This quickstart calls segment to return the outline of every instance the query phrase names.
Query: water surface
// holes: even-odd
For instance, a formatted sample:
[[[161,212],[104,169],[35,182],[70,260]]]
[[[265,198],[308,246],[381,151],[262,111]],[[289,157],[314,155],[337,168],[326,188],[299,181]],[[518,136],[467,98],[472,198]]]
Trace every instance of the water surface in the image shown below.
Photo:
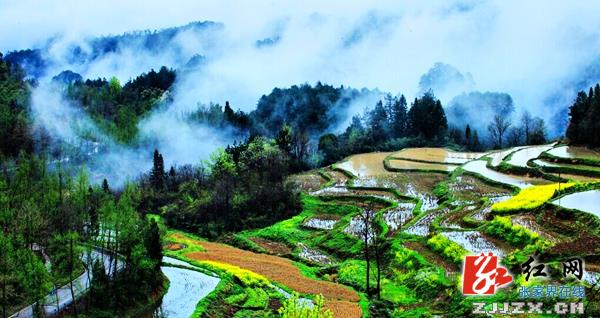
[[[600,190],[592,190],[570,194],[559,199],[553,201],[553,203],[569,209],[575,209],[593,214],[600,217]]]

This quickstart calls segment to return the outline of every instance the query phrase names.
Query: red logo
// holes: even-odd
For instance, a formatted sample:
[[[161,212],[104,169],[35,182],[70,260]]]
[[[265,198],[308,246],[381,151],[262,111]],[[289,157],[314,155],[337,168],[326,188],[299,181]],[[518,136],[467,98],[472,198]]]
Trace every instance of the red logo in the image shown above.
[[[507,269],[498,265],[498,257],[489,252],[487,256],[482,253],[479,256],[475,255],[466,256],[463,269],[463,295],[492,295],[496,293],[496,288],[510,283],[513,279],[508,273]]]

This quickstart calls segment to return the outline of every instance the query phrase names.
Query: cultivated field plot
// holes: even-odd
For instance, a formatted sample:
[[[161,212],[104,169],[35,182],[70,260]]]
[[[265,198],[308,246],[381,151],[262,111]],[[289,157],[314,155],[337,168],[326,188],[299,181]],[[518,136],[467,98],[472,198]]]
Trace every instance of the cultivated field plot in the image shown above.
[[[345,170],[358,177],[367,177],[381,175],[392,174],[384,168],[383,162],[385,158],[391,154],[390,152],[377,152],[375,153],[360,154],[351,156],[344,161],[336,165],[339,168]]]
[[[360,308],[357,303],[359,301],[359,297],[357,293],[348,287],[336,283],[317,280],[304,276],[291,260],[271,255],[255,253],[218,243],[199,241],[194,242],[206,250],[205,251],[188,253],[183,256],[198,261],[211,261],[233,265],[241,268],[246,269],[263,276],[274,282],[281,284],[301,293],[310,294],[323,294],[326,299],[334,301],[332,304],[338,312],[334,313],[341,316],[344,313],[361,313]],[[172,234],[176,236],[182,236],[182,234]]]
[[[478,159],[487,154],[485,153],[456,152],[442,148],[408,148],[400,151],[396,152],[391,155],[392,158],[409,160],[420,161],[424,161],[436,163],[455,164],[463,164],[471,160]]]
[[[534,175],[550,175],[532,173],[545,167],[594,170],[600,168],[573,163],[556,163],[547,158],[537,158],[553,145],[516,147],[488,154],[455,152],[434,148],[410,148],[395,153],[383,152],[355,155],[331,167],[345,171],[326,168],[320,171],[331,178],[324,178],[314,171],[291,178],[303,189],[303,209],[300,214],[261,229],[243,231],[237,234],[239,240],[253,242],[253,250],[269,253],[261,254],[213,242],[194,242],[202,249],[182,254],[187,258],[199,261],[213,261],[237,266],[263,276],[269,280],[304,294],[323,294],[326,299],[326,307],[334,310],[335,317],[360,317],[364,309],[365,285],[364,235],[366,231],[368,244],[373,244],[377,236],[376,227],[364,224],[360,216],[367,208],[375,212],[389,242],[392,260],[382,279],[382,298],[400,309],[393,314],[419,315],[419,297],[428,297],[428,302],[444,308],[444,295],[456,287],[454,278],[459,274],[464,254],[493,253],[505,259],[507,266],[516,266],[532,250],[542,247],[548,251],[589,250],[585,243],[589,238],[570,239],[576,231],[571,225],[563,229],[557,229],[572,221],[558,220],[554,211],[551,218],[540,218],[535,215],[554,206],[547,203],[557,197],[558,183]],[[600,215],[595,203],[600,197],[596,190],[566,195],[560,199],[562,206]],[[524,176],[504,172],[502,162],[525,169]],[[425,276],[431,282],[429,296],[420,296],[424,291],[413,288],[422,282]],[[496,215],[508,207],[512,215],[501,218]],[[592,271],[587,271],[586,282],[595,279]],[[560,189],[565,190],[572,184],[561,183]],[[538,165],[527,166],[531,159]],[[383,165],[387,157],[389,171]],[[541,197],[537,200],[528,200],[532,196]],[[417,199],[412,201],[397,194]],[[544,196],[536,194],[544,189]],[[569,174],[560,174],[565,179]]]
[[[505,184],[520,188],[524,188],[536,184],[545,184],[550,182],[546,180],[538,178],[532,178],[501,173],[491,169],[486,166],[486,161],[480,160],[476,160],[469,162],[461,167],[465,170],[479,174],[485,178],[489,179],[496,182]]]
[[[395,169],[404,170],[422,170],[426,171],[430,170],[435,171],[445,171],[449,172],[454,170],[457,166],[441,164],[429,163],[419,162],[400,159],[389,159],[389,163],[391,168]]]
[[[548,145],[532,146],[521,149],[513,153],[511,157],[507,162],[508,164],[521,167],[527,167],[527,163],[530,159],[534,159],[539,157],[542,153],[551,149],[554,144],[550,144]]]
[[[551,155],[562,158],[574,159],[579,158],[600,160],[600,151],[587,148],[583,147],[569,146],[560,146],[552,149],[547,152]]]
[[[500,164],[504,159],[506,157],[512,153],[521,149],[525,148],[525,146],[521,146],[519,147],[515,147],[490,153],[485,156],[491,158],[490,164],[495,167],[500,165]]]
[[[588,212],[600,217],[600,190],[591,190],[588,191],[570,194],[557,200],[554,200],[553,203],[569,209],[576,209],[582,211]]]
[[[327,181],[318,173],[314,171],[310,171],[312,172],[308,172],[291,176],[288,181],[293,183],[301,189],[305,191],[314,191],[320,189]]]

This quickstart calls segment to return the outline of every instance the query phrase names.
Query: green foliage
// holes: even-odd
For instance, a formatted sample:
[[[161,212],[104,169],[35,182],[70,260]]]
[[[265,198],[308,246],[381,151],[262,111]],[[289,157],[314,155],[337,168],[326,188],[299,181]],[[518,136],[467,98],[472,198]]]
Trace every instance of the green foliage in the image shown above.
[[[488,234],[501,238],[506,241],[515,246],[520,246],[520,247],[535,243],[540,238],[538,234],[528,230],[524,227],[520,225],[514,225],[509,217],[495,216],[493,220],[488,223],[484,228],[484,231]]]
[[[168,225],[189,230],[200,234],[204,237],[213,238],[227,232],[263,226],[294,215],[300,208],[299,193],[293,189],[293,185],[285,181],[290,172],[290,157],[271,141],[261,137],[255,137],[240,145],[230,146],[224,150],[219,150],[211,155],[211,159],[202,166],[191,171],[179,170],[169,173],[166,184],[174,184],[161,193],[156,193],[152,187],[143,188],[143,205],[154,211],[164,205],[162,215]]]
[[[132,143],[137,136],[137,125],[141,118],[158,104],[166,91],[170,88],[175,79],[175,71],[163,67],[157,72],[152,70],[139,76],[122,86],[117,78],[113,77],[108,81],[104,79],[89,80],[83,81],[79,80],[67,85],[65,92],[67,98],[77,102],[97,123],[99,127],[123,143]]]
[[[22,70],[17,66],[5,61],[0,52],[0,156],[15,157],[22,151],[31,152],[33,149],[33,143],[30,113],[28,104],[30,92],[29,85],[25,82]]]
[[[589,95],[582,91],[579,92],[573,104],[571,105],[569,114],[570,116],[570,121],[566,133],[567,137],[572,144],[579,144],[588,145],[592,147],[596,147],[600,146],[600,135],[596,132],[600,131],[600,84],[596,84],[595,87],[589,89]]]
[[[410,133],[414,136],[422,136],[430,140],[436,138],[441,138],[445,133],[448,127],[446,117],[440,101],[436,99],[432,92],[428,92],[421,97],[416,99],[408,112],[408,128]]]
[[[278,310],[281,318],[333,318],[333,313],[329,310],[324,310],[323,307],[324,303],[324,299],[322,295],[317,295],[315,298],[314,305],[312,306],[307,305],[299,301],[298,293],[293,293],[291,297],[284,302],[282,307]]]
[[[469,253],[464,248],[450,240],[441,234],[436,234],[427,241],[427,245],[434,251],[443,254],[441,255],[450,260],[456,264],[462,264],[464,257]]]

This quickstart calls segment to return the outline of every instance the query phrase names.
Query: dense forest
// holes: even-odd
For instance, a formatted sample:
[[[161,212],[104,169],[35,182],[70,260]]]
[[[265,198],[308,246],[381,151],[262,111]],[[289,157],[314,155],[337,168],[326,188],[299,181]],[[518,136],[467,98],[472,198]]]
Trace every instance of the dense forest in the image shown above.
[[[33,154],[35,130],[30,115],[28,99],[32,82],[25,81],[20,67],[3,60],[0,55],[0,127],[2,160],[0,178],[0,310],[3,317],[38,300],[55,289],[69,283],[74,294],[73,280],[86,272],[93,278],[88,296],[84,301],[81,308],[73,307],[74,313],[82,309],[96,317],[113,317],[137,303],[146,303],[152,291],[162,287],[163,277],[156,270],[162,259],[160,237],[156,224],[146,220],[138,213],[141,202],[140,191],[136,185],[130,184],[117,191],[112,191],[106,183],[102,186],[90,184],[85,170],[75,171],[69,168],[55,165],[51,168],[44,154]],[[111,264],[115,269],[105,268],[105,264]],[[41,312],[42,307],[38,306],[33,309]]]
[[[150,173],[142,177],[140,181],[142,192],[142,208],[148,212],[160,211],[168,225],[198,233],[204,237],[215,238],[223,234],[273,223],[296,214],[300,209],[299,192],[292,185],[285,182],[291,171],[292,158],[289,137],[275,140],[259,137],[253,137],[240,144],[230,146],[213,154],[209,160],[197,166],[172,167],[166,172],[162,155],[156,150],[153,157],[153,168]]]
[[[600,147],[600,84],[596,84],[595,87],[590,87],[588,95],[583,91],[579,92],[574,102],[570,108],[570,121],[566,132],[566,136],[572,144],[587,145],[594,147]]]
[[[110,79],[82,80],[75,76],[65,76],[64,72],[55,77],[55,81],[60,81],[67,84],[65,95],[70,100],[74,101],[84,109],[95,120],[99,127],[123,143],[131,143],[137,136],[137,125],[140,119],[152,109],[161,99],[165,98],[164,94],[174,82],[176,76],[173,70],[162,67],[158,72],[152,70],[133,79],[122,85],[116,77]]]

